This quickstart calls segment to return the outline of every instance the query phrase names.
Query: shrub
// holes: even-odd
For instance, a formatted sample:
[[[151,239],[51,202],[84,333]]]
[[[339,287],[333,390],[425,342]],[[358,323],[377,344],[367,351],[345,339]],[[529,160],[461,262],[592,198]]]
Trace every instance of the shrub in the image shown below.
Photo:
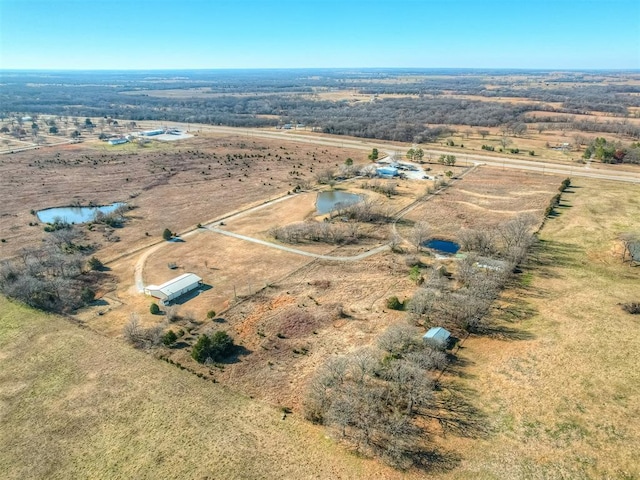
[[[386,304],[388,308],[395,310],[403,310],[404,306],[404,302],[400,301],[397,296],[393,296],[388,298]]]
[[[210,336],[203,334],[199,337],[193,348],[191,355],[193,359],[200,363],[203,363],[209,361],[217,361],[230,353],[234,347],[233,340],[225,331],[219,331]]]
[[[158,315],[160,313],[160,309],[158,305],[156,303],[152,303],[150,306],[150,313],[154,315]]]
[[[172,232],[167,227],[163,232],[162,237],[165,241],[170,241],[173,236]]]
[[[87,287],[85,287],[81,292],[81,299],[84,303],[88,303],[92,302],[95,298],[95,293],[91,288]]]
[[[103,269],[104,265],[97,257],[93,256],[88,260],[88,264],[91,270],[98,271]]]
[[[640,314],[640,302],[631,302],[629,303],[622,304],[622,306],[623,310],[630,314]]]
[[[178,338],[177,334],[172,330],[170,330],[164,334],[162,338],[162,340],[163,344],[168,346],[174,343]]]
[[[213,310],[211,310],[207,312],[207,317],[208,319],[212,319],[216,316],[216,312]]]
[[[559,189],[560,192],[564,192],[571,184],[571,182],[570,178],[567,178],[563,180]]]

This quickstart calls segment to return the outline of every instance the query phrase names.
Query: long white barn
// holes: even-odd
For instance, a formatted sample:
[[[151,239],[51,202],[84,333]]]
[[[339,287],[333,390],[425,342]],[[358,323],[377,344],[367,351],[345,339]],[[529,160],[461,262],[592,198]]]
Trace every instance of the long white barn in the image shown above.
[[[199,287],[202,283],[202,278],[192,273],[186,273],[160,285],[147,285],[144,290],[145,294],[149,295],[164,302],[168,302],[182,295]]]

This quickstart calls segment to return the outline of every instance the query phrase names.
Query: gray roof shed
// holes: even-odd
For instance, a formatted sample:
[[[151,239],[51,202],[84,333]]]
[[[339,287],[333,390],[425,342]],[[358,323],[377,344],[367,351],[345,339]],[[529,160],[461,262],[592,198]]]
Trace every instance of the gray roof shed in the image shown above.
[[[431,342],[446,346],[451,336],[450,332],[442,327],[434,327],[427,331],[423,337],[424,342]]]

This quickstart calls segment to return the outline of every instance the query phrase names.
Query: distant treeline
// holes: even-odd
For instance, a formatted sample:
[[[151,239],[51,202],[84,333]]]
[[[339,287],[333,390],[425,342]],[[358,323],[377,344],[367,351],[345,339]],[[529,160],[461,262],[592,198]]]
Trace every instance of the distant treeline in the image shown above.
[[[623,122],[629,107],[640,106],[640,88],[632,85],[601,85],[603,74],[577,73],[553,76],[553,86],[541,86],[550,78],[546,72],[531,72],[529,78],[522,72],[486,72],[468,71],[452,72],[400,70],[396,71],[284,70],[243,71],[141,72],[91,72],[81,73],[5,72],[0,90],[1,115],[6,116],[14,112],[72,117],[110,117],[116,119],[171,121],[253,127],[277,126],[287,123],[301,123],[328,133],[411,142],[430,141],[449,132],[448,125],[495,127],[517,122],[559,124],[581,131],[616,133],[640,139],[640,128]],[[341,91],[372,95],[369,102],[328,101],[315,93]],[[608,122],[574,121],[552,113],[589,113],[595,110],[617,117]],[[452,98],[450,94],[528,98],[532,102],[512,103]],[[203,88],[193,97],[150,96],[149,90],[169,90]],[[524,115],[535,110],[549,111],[548,118],[536,119]],[[384,93],[406,94],[399,98],[381,98]],[[544,102],[562,103],[552,106]]]

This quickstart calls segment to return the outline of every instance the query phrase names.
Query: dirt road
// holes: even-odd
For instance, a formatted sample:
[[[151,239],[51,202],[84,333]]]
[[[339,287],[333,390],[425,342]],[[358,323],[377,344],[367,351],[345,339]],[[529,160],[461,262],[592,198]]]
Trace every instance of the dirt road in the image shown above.
[[[525,160],[516,158],[470,154],[456,150],[423,149],[427,153],[436,156],[455,153],[459,164],[472,163],[484,164],[504,168],[538,172],[542,174],[557,174],[575,177],[584,177],[605,180],[635,183],[640,183],[640,172],[635,172],[623,170],[617,166],[608,166],[602,165],[600,169],[596,170],[585,165],[570,165],[539,161]],[[351,148],[369,151],[373,148],[382,149],[388,151],[402,151],[410,146],[394,144],[382,141],[373,141],[368,139],[356,140],[346,138],[321,136],[289,130],[280,130],[270,131],[262,129],[256,129],[218,126],[198,125],[198,129],[202,131],[241,135],[245,135],[249,138],[253,137],[273,139],[283,139],[287,141],[347,148]]]

